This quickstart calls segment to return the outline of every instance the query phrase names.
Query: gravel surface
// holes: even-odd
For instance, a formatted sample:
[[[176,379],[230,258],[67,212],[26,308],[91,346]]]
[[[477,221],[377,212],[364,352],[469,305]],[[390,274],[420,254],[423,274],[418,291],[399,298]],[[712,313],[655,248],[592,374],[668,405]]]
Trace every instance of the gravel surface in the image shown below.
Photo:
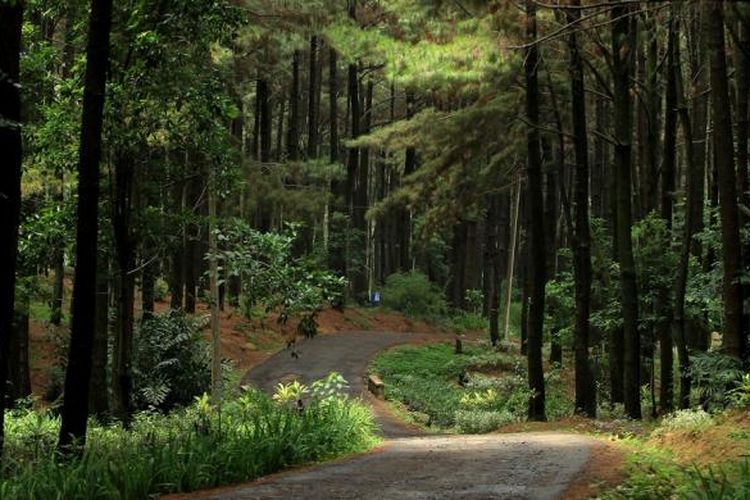
[[[250,484],[193,494],[190,498],[237,499],[467,499],[521,498],[538,499],[559,498],[586,465],[592,451],[593,441],[585,436],[561,433],[492,434],[477,436],[435,436],[423,435],[389,415],[382,404],[373,405],[386,442],[375,451],[328,464],[283,472]],[[377,352],[397,344],[434,340],[435,336],[413,334],[360,332],[351,334],[322,336],[302,343],[295,348],[300,358],[291,357],[290,350],[283,351],[249,372],[243,380],[270,391],[279,381],[297,378],[303,383],[323,377],[332,371],[338,371],[350,382],[352,395],[362,395],[366,389],[364,378],[369,361]]]

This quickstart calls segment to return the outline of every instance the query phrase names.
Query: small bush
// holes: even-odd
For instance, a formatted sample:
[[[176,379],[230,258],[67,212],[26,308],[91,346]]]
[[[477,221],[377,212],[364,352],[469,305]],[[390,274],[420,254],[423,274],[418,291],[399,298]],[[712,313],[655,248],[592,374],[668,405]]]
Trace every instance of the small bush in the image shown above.
[[[423,274],[414,271],[407,273],[399,273],[388,276],[382,294],[382,304],[386,307],[416,318],[431,319],[440,317],[445,315],[447,311],[447,305],[442,291]]]
[[[691,357],[690,375],[693,381],[693,386],[710,410],[720,410],[725,408],[729,402],[729,391],[741,384],[743,375],[741,363],[738,359],[726,355],[718,351],[710,351],[705,353],[697,353]]]
[[[457,311],[448,319],[448,325],[449,329],[461,334],[476,331],[480,331],[486,329],[488,326],[488,320],[479,314],[477,313],[462,311]]]
[[[210,390],[211,362],[207,343],[201,336],[200,331],[206,320],[190,318],[179,310],[166,313],[145,318],[135,332],[133,369],[134,391],[134,401],[138,410],[150,409],[168,410],[174,407],[188,405],[199,395]]]
[[[166,298],[169,291],[169,285],[163,278],[159,278],[154,282],[153,297],[156,302],[165,302]]]
[[[512,414],[506,411],[480,410],[457,410],[455,413],[455,424],[457,429],[462,433],[475,434],[487,433],[495,430],[504,425],[520,420]]]
[[[686,410],[680,410],[664,417],[659,427],[655,432],[659,434],[681,430],[686,431],[692,435],[697,435],[709,428],[715,424],[713,417],[708,413],[701,409],[688,409]]]

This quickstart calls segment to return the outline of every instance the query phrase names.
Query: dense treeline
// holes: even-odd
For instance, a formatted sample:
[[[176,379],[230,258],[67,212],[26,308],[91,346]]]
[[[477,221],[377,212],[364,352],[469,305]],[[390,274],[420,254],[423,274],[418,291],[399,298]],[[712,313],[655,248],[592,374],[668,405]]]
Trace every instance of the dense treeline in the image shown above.
[[[88,414],[129,422],[138,405],[133,365],[137,329],[156,313],[155,300],[168,289],[170,308],[192,314],[205,302],[213,313],[213,397],[220,398],[219,308],[266,308],[301,317],[299,333],[314,336],[316,313],[327,304],[364,303],[396,273],[421,273],[442,290],[453,308],[471,310],[480,298],[493,346],[507,340],[511,302],[522,305],[521,347],[528,357],[529,419],[545,420],[544,349],[548,343],[551,363],[563,363],[572,353],[576,377],[575,411],[593,418],[601,404],[623,404],[628,417],[642,418],[644,400],[654,414],[707,402],[699,367],[726,364],[746,370],[749,360],[747,311],[748,134],[750,71],[750,3],[709,1],[511,2],[382,0],[246,1],[110,1],[0,0],[0,149],[5,152],[0,177],[0,367],[8,384],[0,384],[0,404],[8,405],[30,394],[28,341],[31,304],[43,296],[49,303],[49,322],[67,348],[60,446],[85,438]],[[72,278],[72,307],[64,295]]]

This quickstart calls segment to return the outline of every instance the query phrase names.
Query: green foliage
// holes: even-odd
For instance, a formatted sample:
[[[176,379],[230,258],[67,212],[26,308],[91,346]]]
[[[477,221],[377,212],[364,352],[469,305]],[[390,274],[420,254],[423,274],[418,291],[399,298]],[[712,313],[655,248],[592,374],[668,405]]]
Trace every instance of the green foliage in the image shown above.
[[[695,353],[691,358],[690,374],[693,382],[693,386],[700,398],[710,410],[719,410],[725,408],[730,401],[730,391],[738,386],[743,379],[743,374],[740,361],[735,358],[726,355],[718,351],[711,351],[704,353]]]
[[[299,401],[309,392],[309,388],[305,385],[296,380],[288,384],[278,383],[276,389],[272,397],[275,402],[281,405],[291,405],[295,404]]]
[[[575,285],[571,272],[559,272],[555,279],[548,281],[545,290],[545,330],[548,335],[557,337],[563,345],[572,346],[575,308]],[[567,257],[571,254],[567,248],[559,252]]]
[[[447,312],[447,305],[442,291],[423,274],[415,271],[407,273],[398,273],[388,276],[382,294],[382,304],[386,307],[413,317],[425,319],[433,319],[441,317]]]
[[[524,360],[507,354],[485,350],[471,346],[465,349],[465,355],[456,356],[449,344],[420,346],[401,346],[381,354],[373,361],[372,370],[378,374],[384,382],[387,399],[401,403],[414,415],[425,414],[427,425],[469,433],[489,432],[511,422],[523,421],[526,417],[530,391],[526,382]],[[548,376],[550,416],[555,417],[571,414],[572,406],[566,399],[561,378],[556,373]]]
[[[728,402],[731,406],[742,409],[750,407],[750,373],[744,373],[742,376],[736,387],[727,392],[727,396]]]
[[[656,435],[679,430],[686,431],[693,435],[698,435],[715,424],[714,418],[708,413],[701,409],[689,409],[685,410],[680,410],[664,417],[660,425],[655,431]]]
[[[229,275],[240,277],[243,289],[245,308],[250,310],[257,305],[262,305],[266,311],[279,311],[279,322],[286,322],[289,316],[302,315],[301,333],[312,337],[317,331],[315,316],[326,303],[342,304],[346,283],[345,279],[319,268],[314,261],[303,257],[294,257],[293,249],[297,234],[297,227],[291,224],[286,231],[278,233],[264,233],[251,228],[245,221],[233,219],[218,231],[217,238],[222,248],[217,255],[220,266],[227,269]]]
[[[480,410],[457,410],[455,414],[455,424],[458,431],[462,433],[473,434],[479,434],[493,431],[504,425],[518,421],[517,417],[506,411]]]
[[[27,410],[9,413],[6,425],[6,450],[0,482],[0,497],[37,499],[60,498],[144,498],[178,492],[184,492],[247,481],[292,465],[333,458],[340,455],[365,450],[376,443],[372,414],[362,403],[339,397],[327,398],[312,402],[301,412],[276,404],[267,396],[251,389],[219,409],[210,405],[208,397],[200,398],[190,407],[168,415],[145,413],[136,415],[131,429],[126,431],[118,425],[104,426],[92,422],[83,458],[61,463],[55,454],[54,447],[59,429],[59,419],[46,412]]]
[[[707,471],[696,469],[691,475],[689,480],[684,488],[687,497],[698,500],[717,500],[746,499],[750,497],[750,460],[745,459],[737,463],[729,464],[716,467],[709,467]]]
[[[135,331],[133,365],[134,401],[136,408],[167,410],[177,406],[189,405],[195,397],[209,390],[211,377],[211,361],[207,344],[201,336],[200,331],[206,324],[205,319],[193,319],[178,310],[144,318]]]
[[[488,319],[479,314],[471,312],[467,312],[462,310],[454,310],[451,313],[447,321],[447,325],[450,330],[462,334],[474,331],[480,331],[486,329],[488,325]]]
[[[162,278],[158,278],[154,284],[154,288],[153,292],[154,296],[154,300],[157,302],[165,302],[169,289],[168,283]]]

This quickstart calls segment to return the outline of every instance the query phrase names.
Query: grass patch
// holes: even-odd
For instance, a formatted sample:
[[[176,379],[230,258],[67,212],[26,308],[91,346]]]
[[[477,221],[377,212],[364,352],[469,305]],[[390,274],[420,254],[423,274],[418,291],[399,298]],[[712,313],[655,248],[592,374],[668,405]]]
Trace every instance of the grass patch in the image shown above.
[[[530,394],[525,377],[525,359],[520,356],[494,351],[488,347],[466,346],[464,355],[455,355],[451,346],[444,343],[420,346],[400,346],[380,354],[373,362],[371,371],[378,374],[384,382],[386,399],[397,403],[408,410],[416,422],[438,429],[466,433],[480,433],[492,431],[508,423],[519,422],[525,419]],[[550,418],[570,414],[572,407],[563,391],[563,383],[557,372],[553,371],[548,375],[550,410]]]
[[[651,434],[641,438],[631,437],[621,441],[628,450],[628,458],[626,467],[627,481],[604,494],[602,498],[609,499],[631,498],[638,499],[663,498],[727,499],[750,498],[750,462],[747,455],[748,444],[745,438],[750,430],[750,421],[744,413],[729,413],[710,415],[700,410],[682,410],[664,418]]]
[[[6,425],[7,440],[0,484],[0,498],[145,498],[156,495],[192,491],[251,480],[292,465],[329,459],[346,454],[365,450],[376,444],[375,425],[370,410],[359,402],[340,397],[329,397],[312,403],[301,413],[291,406],[278,404],[262,393],[253,390],[244,393],[218,410],[210,406],[206,397],[190,407],[170,414],[142,413],[137,416],[131,430],[126,432],[120,425],[103,425],[92,421],[86,450],[82,459],[63,464],[55,457],[54,446],[59,428],[59,419],[49,413],[26,410],[9,413]]]

